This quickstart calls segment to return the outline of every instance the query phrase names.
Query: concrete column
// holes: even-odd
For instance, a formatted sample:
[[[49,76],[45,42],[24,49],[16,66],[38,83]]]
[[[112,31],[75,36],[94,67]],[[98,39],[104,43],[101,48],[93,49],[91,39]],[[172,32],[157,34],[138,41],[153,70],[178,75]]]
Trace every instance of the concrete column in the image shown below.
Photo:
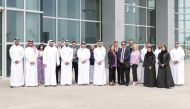
[[[173,49],[173,45],[175,41],[174,30],[175,26],[174,19],[175,18],[174,15],[174,0],[156,0],[156,42],[163,42],[168,48],[169,51],[172,47]]]
[[[104,43],[104,45],[107,49],[108,50],[109,50],[109,46],[116,40],[120,42],[123,40],[124,40],[124,10],[125,10],[124,3],[125,0],[102,0],[102,25],[103,39],[102,39]]]

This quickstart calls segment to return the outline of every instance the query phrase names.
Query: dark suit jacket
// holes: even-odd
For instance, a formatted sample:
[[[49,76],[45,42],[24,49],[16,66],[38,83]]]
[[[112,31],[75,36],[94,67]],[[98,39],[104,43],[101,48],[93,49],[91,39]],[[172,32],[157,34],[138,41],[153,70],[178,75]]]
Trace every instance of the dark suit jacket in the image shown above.
[[[115,61],[115,56],[114,55],[110,50],[108,53],[108,61],[109,67],[111,67],[116,63],[114,62],[118,60],[116,59]]]
[[[126,47],[124,57],[124,64],[127,66],[125,67],[130,67],[130,57],[131,53],[129,47]],[[120,61],[121,59],[122,48],[120,48],[118,52],[118,57]]]

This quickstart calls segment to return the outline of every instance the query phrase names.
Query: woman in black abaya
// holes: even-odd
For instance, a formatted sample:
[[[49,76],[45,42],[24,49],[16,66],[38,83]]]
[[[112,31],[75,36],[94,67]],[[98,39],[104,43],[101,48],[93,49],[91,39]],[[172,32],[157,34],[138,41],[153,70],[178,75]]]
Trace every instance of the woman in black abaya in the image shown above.
[[[156,87],[156,76],[155,63],[156,61],[155,56],[151,47],[148,47],[147,50],[147,52],[145,56],[143,65],[144,67],[144,86],[149,87]]]
[[[163,45],[161,53],[158,55],[158,62],[159,66],[157,80],[157,87],[160,88],[168,88],[176,86],[174,84],[174,83],[170,67],[169,63],[170,61],[170,54],[169,54],[165,45]]]

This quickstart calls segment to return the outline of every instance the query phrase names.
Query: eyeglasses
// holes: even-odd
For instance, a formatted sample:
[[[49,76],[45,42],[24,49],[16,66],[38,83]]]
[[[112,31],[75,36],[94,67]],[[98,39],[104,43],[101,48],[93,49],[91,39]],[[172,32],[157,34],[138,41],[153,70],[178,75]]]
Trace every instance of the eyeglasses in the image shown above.
[[[127,44],[123,44],[121,45],[125,45]]]

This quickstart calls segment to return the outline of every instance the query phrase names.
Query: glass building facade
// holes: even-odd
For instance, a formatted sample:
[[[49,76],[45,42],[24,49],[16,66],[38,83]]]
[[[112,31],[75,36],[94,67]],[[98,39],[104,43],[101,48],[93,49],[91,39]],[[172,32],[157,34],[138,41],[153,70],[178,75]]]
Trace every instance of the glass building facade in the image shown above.
[[[145,42],[149,42],[153,44],[157,43],[156,42],[156,13],[155,4],[155,0],[125,0],[125,40],[132,39],[134,39],[136,43],[140,44],[144,44]]]
[[[0,21],[1,27],[0,31],[1,35],[0,42],[0,66],[0,78],[3,77],[5,78],[10,76],[10,68],[11,60],[9,54],[9,50],[12,45],[15,38],[20,38],[20,43],[24,48],[26,45],[28,40],[33,40],[37,46],[41,43],[46,43],[50,39],[55,41],[62,40],[62,41],[67,39],[71,41],[75,40],[78,44],[82,41],[87,41],[85,42],[89,44],[97,42],[96,41],[101,39],[101,0],[0,0]]]
[[[170,40],[173,38],[181,43],[185,50],[187,60],[190,55],[190,0],[0,0],[0,78],[6,78],[10,76],[10,68],[11,60],[9,54],[9,50],[12,45],[15,38],[19,38],[22,42],[20,43],[24,48],[26,45],[28,40],[33,40],[37,46],[41,43],[47,43],[47,41],[51,39],[56,41],[60,40],[62,41],[67,39],[71,41],[75,40],[79,45],[81,41],[86,41],[87,44],[95,44],[97,40],[103,40],[107,49],[109,48],[109,44],[113,43],[114,40],[118,40],[119,42],[123,40],[134,39],[141,48],[145,42],[149,42],[154,45],[160,41],[165,41],[166,44],[171,45]],[[172,13],[174,17],[172,19],[172,23],[174,20],[174,26],[169,23],[171,16],[167,13]],[[170,28],[172,29],[172,35],[167,33]],[[165,34],[157,34],[162,32]],[[167,20],[166,25],[164,20]],[[163,20],[158,20],[163,18]],[[169,10],[173,12],[169,12]]]
[[[189,59],[190,57],[190,0],[175,0],[175,14],[174,12],[175,16],[175,40],[180,42],[184,48],[186,56],[186,59]]]

